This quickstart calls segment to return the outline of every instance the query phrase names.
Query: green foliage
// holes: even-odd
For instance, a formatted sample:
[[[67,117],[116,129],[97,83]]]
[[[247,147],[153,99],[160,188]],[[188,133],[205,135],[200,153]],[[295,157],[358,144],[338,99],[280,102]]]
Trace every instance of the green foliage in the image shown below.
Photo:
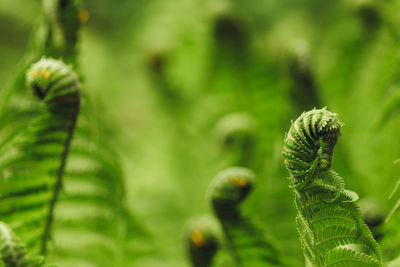
[[[40,74],[36,92],[26,88],[26,73],[32,64],[44,57],[57,59],[69,65],[84,84],[79,117],[69,150],[48,236],[46,262],[54,262],[61,266],[108,266],[185,267],[192,242],[189,224],[182,247],[182,231],[188,219],[199,213],[210,213],[208,202],[203,198],[211,177],[219,170],[232,166],[248,167],[260,178],[249,194],[231,187],[234,197],[243,194],[243,198],[230,205],[220,199],[213,205],[227,240],[218,237],[218,253],[196,257],[195,262],[208,263],[212,257],[212,266],[229,267],[239,264],[267,266],[270,251],[278,251],[264,233],[272,236],[283,254],[277,253],[282,265],[303,266],[304,259],[293,217],[305,218],[300,200],[316,202],[309,207],[315,216],[300,226],[305,254],[325,254],[320,257],[336,266],[373,266],[381,263],[375,244],[361,219],[354,192],[345,190],[342,179],[329,168],[330,161],[346,180],[345,188],[359,193],[362,217],[382,249],[382,262],[391,266],[399,266],[400,240],[399,190],[393,190],[400,173],[396,160],[400,156],[399,98],[399,0],[285,1],[223,0],[122,0],[116,1],[76,0],[0,1],[0,54],[2,61],[0,71],[0,193],[11,190],[17,182],[28,189],[37,181],[48,176],[45,168],[53,168],[52,176],[56,178],[61,146],[51,144],[64,136],[41,142],[40,131],[32,129],[45,112],[51,113],[52,107],[44,95],[47,91],[45,73]],[[321,150],[285,157],[291,168],[291,190],[287,190],[286,171],[282,161],[283,136],[288,122],[302,111],[325,105],[332,107],[348,125],[341,129],[344,136],[335,147],[335,158],[331,159],[337,128]],[[45,201],[45,197],[51,198],[54,184],[46,184],[40,191],[10,196],[0,195],[0,215],[26,246],[26,255],[36,255],[39,249],[28,240],[47,224],[49,207],[43,208],[43,216],[12,205]],[[194,225],[217,239],[217,234],[201,220]],[[318,239],[341,235],[318,251]],[[61,113],[59,119],[48,121],[54,129],[61,125]],[[198,252],[198,246],[192,246],[192,256]],[[291,205],[294,191],[297,206]],[[310,230],[319,230],[313,239]]]
[[[207,267],[213,265],[213,259],[219,248],[219,243],[216,232],[215,227],[212,223],[208,217],[199,217],[191,220],[186,227],[185,232],[185,243],[188,254],[192,264],[195,267]]]
[[[235,166],[253,167],[258,166],[255,162],[259,155],[257,155],[257,129],[255,119],[244,113],[232,113],[234,114],[229,114],[221,118],[217,123],[215,130],[219,145],[224,154],[230,155],[229,162]]]
[[[97,266],[121,266],[128,265],[135,257],[134,253],[135,249],[131,247],[129,243],[133,238],[138,239],[145,234],[142,227],[136,222],[125,204],[124,177],[119,162],[118,156],[106,140],[99,138],[99,130],[102,124],[96,121],[88,120],[92,113],[87,105],[78,123],[76,135],[71,145],[70,157],[66,169],[63,191],[55,211],[54,240],[55,245],[50,257],[61,266],[93,264]]]
[[[274,245],[270,241],[263,237],[263,233],[259,230],[251,220],[242,215],[239,209],[240,203],[245,200],[252,189],[254,180],[254,173],[248,169],[240,167],[233,167],[223,171],[216,176],[209,190],[210,198],[214,212],[220,221],[228,243],[229,248],[235,260],[237,266],[281,266],[285,265],[282,261],[280,254]]]
[[[0,222],[0,265],[1,263],[5,264],[0,266],[12,267],[16,266],[25,267],[38,267],[43,266],[43,257],[39,256],[28,256],[25,245],[22,242],[5,223]]]
[[[335,114],[324,109],[318,110],[314,109],[301,115],[292,125],[286,137],[284,151],[285,164],[290,174],[291,185],[295,193],[295,204],[298,212],[296,220],[302,246],[307,263],[313,266],[382,266],[381,251],[370,231],[362,220],[361,213],[358,206],[355,202],[358,198],[356,193],[344,189],[344,181],[338,174],[331,170],[333,151],[340,133],[341,124]]]
[[[286,70],[290,83],[290,94],[289,96],[293,105],[293,109],[298,113],[316,106],[320,106],[322,105],[315,79],[315,78],[312,72],[312,59],[310,53],[309,43],[305,40],[299,39],[286,49],[284,56],[284,60]]]
[[[56,58],[63,58],[66,63],[76,64],[77,47],[76,46],[78,39],[78,32],[80,25],[82,19],[83,22],[85,16],[78,7],[77,0],[43,0],[43,6],[44,20],[37,33],[36,39],[37,45],[34,50],[37,55]]]
[[[2,171],[0,200],[2,204],[0,212],[3,221],[10,225],[26,244],[29,249],[37,253],[45,254],[52,226],[54,208],[61,187],[67,155],[77,119],[80,101],[77,77],[71,69],[62,62],[51,59],[42,59],[31,67],[27,73],[27,85],[42,103],[40,114],[29,124],[25,130],[18,135],[4,148],[1,160],[1,167]]]

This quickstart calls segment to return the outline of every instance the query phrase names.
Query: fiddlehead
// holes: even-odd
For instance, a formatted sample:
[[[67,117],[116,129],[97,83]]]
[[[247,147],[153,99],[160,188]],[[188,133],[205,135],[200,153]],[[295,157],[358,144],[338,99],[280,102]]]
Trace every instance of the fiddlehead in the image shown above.
[[[53,59],[43,59],[31,66],[27,73],[27,85],[42,103],[40,112],[24,131],[17,136],[4,150],[0,159],[0,167],[2,171],[0,195],[0,216],[21,238],[31,250],[45,255],[47,248],[47,242],[50,237],[54,208],[62,183],[62,179],[70,144],[74,131],[80,105],[79,89],[79,83],[75,74],[68,66],[61,62]]]
[[[43,56],[57,58],[63,58],[64,62],[74,64],[75,66],[77,53],[76,46],[78,38],[78,31],[82,21],[84,21],[86,16],[80,11],[76,0],[42,0],[43,5],[44,21],[40,31],[39,30],[36,37],[37,47],[35,50],[36,56]]]
[[[7,267],[12,267],[16,266],[25,267],[39,267],[43,266],[43,257],[39,256],[29,256],[25,246],[22,242],[5,223],[0,222],[0,263],[2,263]]]
[[[234,167],[225,170],[218,174],[214,180],[210,188],[210,195],[212,206],[216,215],[220,221],[230,249],[235,261],[238,266],[281,266],[285,265],[282,261],[278,252],[274,245],[269,241],[264,238],[262,232],[247,218],[242,215],[239,209],[240,202],[244,201],[253,188],[254,174],[251,170],[244,168]]]
[[[295,109],[295,110],[299,112],[306,109],[311,109],[312,107],[321,105],[321,101],[314,75],[312,71],[312,60],[311,58],[309,44],[306,40],[301,39],[296,41],[290,46],[287,47],[284,58],[285,62],[287,75],[290,81],[290,90],[289,95]]]
[[[228,60],[235,67],[240,68],[247,64],[248,57],[248,53],[250,41],[250,35],[248,30],[244,22],[239,18],[229,14],[220,14],[216,17],[213,33],[215,39],[216,49],[216,56],[221,60]]]
[[[283,153],[285,160],[285,164],[290,174],[292,186],[296,189],[300,189],[307,184],[312,181],[317,170],[322,171],[326,171],[330,169],[332,162],[333,150],[339,136],[341,125],[335,114],[323,109],[321,110],[314,110],[310,112],[304,113],[293,123],[285,139],[285,145]]]
[[[352,9],[356,12],[360,19],[365,29],[370,33],[374,33],[380,28],[384,28],[388,31],[395,41],[399,40],[400,34],[398,30],[398,18],[397,14],[392,12],[398,8],[398,4],[394,1],[388,1],[366,0],[358,0],[356,1],[352,1],[350,2]]]
[[[195,267],[207,267],[212,266],[214,257],[217,252],[219,247],[219,243],[213,226],[206,216],[203,218],[197,218],[189,222],[186,228],[185,233],[185,243],[188,254],[192,264]]]
[[[382,266],[380,250],[369,229],[362,220],[359,207],[355,202],[358,198],[357,194],[344,189],[343,179],[331,169],[333,151],[339,135],[341,124],[336,115],[324,109],[318,110],[314,109],[301,115],[292,125],[286,137],[283,154],[286,167],[290,175],[291,185],[295,193],[295,202],[297,210],[297,226],[306,261],[313,266],[345,266],[350,263],[359,266]]]
[[[361,20],[364,25],[365,28],[371,31],[375,30],[380,24],[382,22],[378,1],[372,0],[362,0],[360,1],[354,1],[353,6],[353,8]]]
[[[382,238],[383,234],[382,226],[384,222],[385,216],[386,215],[384,211],[384,209],[381,203],[376,200],[372,198],[363,198],[365,199],[361,199],[359,204],[362,215],[364,221],[371,231],[375,239],[378,241]]]
[[[26,75],[25,74],[29,66],[43,57],[62,59],[63,61],[76,67],[77,46],[80,26],[84,16],[85,11],[80,10],[79,0],[42,0],[43,11],[42,12],[42,19],[36,30],[32,36],[30,52],[25,57],[21,69],[16,78],[12,87],[4,94],[3,101],[6,103],[17,95],[18,99],[15,99],[16,103],[11,102],[12,106],[17,106],[21,98],[26,98],[24,92]],[[0,114],[8,112],[0,110]]]
[[[79,16],[79,7],[78,0],[42,0],[43,7],[41,24],[38,25],[37,29],[32,36],[30,52],[25,57],[21,65],[21,69],[18,73],[13,85],[7,90],[0,92],[0,147],[7,143],[31,121],[39,112],[36,103],[30,94],[26,94],[25,90],[26,78],[26,72],[30,66],[44,56],[62,59],[68,63],[76,65],[76,60],[78,36],[78,32],[80,27]]]
[[[231,158],[230,162],[236,166],[253,167],[254,163],[257,144],[256,123],[253,117],[245,113],[231,113],[221,118],[217,123],[215,131],[219,144],[223,151],[227,153]]]

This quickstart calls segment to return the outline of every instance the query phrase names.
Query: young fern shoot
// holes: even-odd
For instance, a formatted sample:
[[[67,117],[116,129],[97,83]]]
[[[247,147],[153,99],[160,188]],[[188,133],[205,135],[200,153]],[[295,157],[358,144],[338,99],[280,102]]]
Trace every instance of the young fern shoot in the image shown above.
[[[33,65],[27,72],[27,86],[32,89],[34,93],[41,102],[41,111],[29,125],[9,144],[1,151],[0,164],[1,173],[0,180],[0,216],[26,244],[28,249],[34,253],[46,254],[47,242],[50,237],[54,209],[62,184],[64,169],[80,106],[79,83],[76,75],[68,66],[57,60],[44,58]]]
[[[256,164],[257,152],[257,126],[253,117],[245,113],[231,113],[221,118],[216,124],[215,131],[219,144],[221,148],[229,158],[232,165],[247,167],[254,170],[260,164]]]
[[[247,218],[242,215],[239,209],[240,202],[244,201],[253,188],[254,174],[250,169],[239,167],[233,167],[225,170],[218,174],[214,180],[210,188],[210,195],[212,206],[216,215],[221,223],[229,248],[237,266],[247,266],[251,267],[264,266],[285,266],[281,259],[280,254],[274,245],[263,237],[263,233]]]
[[[362,219],[361,213],[356,201],[358,197],[355,192],[345,190],[343,178],[331,169],[333,151],[340,134],[341,124],[336,115],[328,111],[324,108],[303,113],[292,125],[286,137],[283,154],[286,167],[290,175],[290,187],[294,190],[297,213],[296,221],[302,247],[308,266],[382,266],[381,254],[380,249],[372,234]]]
[[[190,221],[186,227],[185,236],[185,243],[188,254],[193,267],[209,267],[213,265],[213,259],[218,250],[219,246],[218,239],[212,224],[207,217],[201,217]]]
[[[16,266],[25,267],[39,267],[43,266],[43,257],[39,256],[29,256],[25,246],[22,242],[5,223],[1,222],[0,223],[0,266],[12,267]]]

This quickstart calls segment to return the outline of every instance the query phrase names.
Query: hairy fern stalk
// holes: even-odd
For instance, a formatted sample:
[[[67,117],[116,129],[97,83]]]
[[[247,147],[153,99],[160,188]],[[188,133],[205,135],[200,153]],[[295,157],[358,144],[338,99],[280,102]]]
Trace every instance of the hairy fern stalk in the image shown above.
[[[295,194],[295,203],[297,210],[297,216],[296,221],[301,243],[306,260],[307,266],[382,266],[381,254],[380,249],[372,234],[362,219],[360,211],[356,201],[358,197],[356,193],[344,189],[344,179],[331,169],[333,151],[340,134],[341,124],[336,115],[324,109],[315,109],[301,115],[292,125],[286,137],[283,154],[286,167],[290,174],[291,184]]]
[[[65,64],[57,60],[44,58],[33,65],[27,72],[27,85],[41,102],[40,112],[24,130],[19,134],[6,146],[2,148],[0,160],[1,175],[0,180],[0,218],[11,227],[27,246],[28,250],[34,253],[46,254],[47,244],[50,237],[53,218],[53,213],[58,196],[61,189],[63,175],[70,144],[74,131],[80,105],[79,85],[77,77],[73,71]]]

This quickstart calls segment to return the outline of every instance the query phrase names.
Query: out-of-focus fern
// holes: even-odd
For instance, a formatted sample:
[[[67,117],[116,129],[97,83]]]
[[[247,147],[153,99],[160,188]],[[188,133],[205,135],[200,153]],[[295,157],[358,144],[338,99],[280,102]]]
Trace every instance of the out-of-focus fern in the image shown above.
[[[400,33],[398,29],[398,24],[399,22],[398,17],[395,11],[398,7],[398,3],[395,1],[389,1],[367,0],[359,0],[355,1],[351,1],[352,8],[354,9],[359,16],[366,29],[372,32],[380,26],[382,26],[390,33],[394,40],[398,41],[400,37]]]
[[[363,220],[370,229],[375,239],[378,241],[382,238],[383,233],[382,229],[382,225],[384,221],[385,215],[384,208],[381,203],[376,200],[377,199],[369,198],[363,198],[365,199],[361,199],[360,203],[359,203],[362,215]]]
[[[74,131],[80,104],[79,87],[79,82],[74,72],[66,65],[59,61],[51,59],[42,59],[31,67],[27,73],[27,84],[42,103],[39,115],[20,133],[6,146],[2,148],[0,161],[1,175],[0,204],[1,202],[0,216],[21,238],[26,244],[29,250],[36,253],[46,254],[47,244],[51,234],[54,208],[61,188],[65,166],[70,144]]]
[[[400,257],[397,258],[387,263],[387,267],[396,267],[400,266]]]
[[[76,65],[76,54],[77,56],[76,46],[78,38],[78,32],[81,22],[85,20],[85,11],[78,9],[80,5],[77,0],[42,0],[43,6],[43,13],[44,13],[42,25],[38,29],[35,41],[36,47],[33,48],[34,53],[33,58],[43,56],[57,58],[62,58],[67,63]]]
[[[285,164],[290,174],[291,184],[295,194],[295,203],[298,212],[296,220],[301,243],[307,264],[313,266],[382,266],[380,249],[367,226],[363,222],[359,208],[355,202],[358,198],[356,193],[344,189],[343,179],[331,169],[333,151],[340,133],[341,124],[335,114],[324,109],[318,110],[314,109],[301,115],[292,125],[286,137],[284,151]]]
[[[81,7],[80,0],[42,0],[43,11],[42,16],[42,20],[32,38],[30,52],[28,53],[22,70],[15,82],[13,87],[17,90],[22,90],[24,85],[25,77],[25,72],[29,65],[43,57],[62,58],[66,63],[75,65],[77,52],[76,48],[78,37],[78,32],[80,25],[85,19],[85,11]]]
[[[250,169],[238,167],[233,167],[223,171],[216,176],[210,188],[210,199],[215,213],[220,221],[228,243],[229,248],[238,266],[281,266],[285,265],[283,262],[280,254],[274,245],[264,237],[262,232],[254,224],[251,220],[243,216],[239,209],[239,205],[248,195],[251,191],[253,186],[254,174]]]
[[[99,138],[100,133],[92,130],[91,124],[97,124],[89,121],[90,117],[94,115],[87,111],[77,129],[76,136],[71,146],[70,158],[66,168],[64,187],[56,210],[54,230],[55,246],[51,255],[60,266],[82,265],[97,266],[130,266],[129,262],[135,259],[137,251],[129,243],[133,237],[138,239],[143,233],[125,205],[124,181],[118,158],[114,150]]]
[[[43,5],[42,22],[37,28],[32,37],[30,50],[21,64],[21,69],[17,75],[12,86],[0,93],[0,147],[14,137],[16,133],[22,130],[34,116],[40,113],[40,109],[34,100],[31,95],[25,93],[25,86],[26,72],[30,65],[37,61],[43,56],[61,59],[70,64],[76,65],[76,47],[80,22],[79,17],[84,15],[79,15],[82,11],[77,0],[42,0]]]
[[[188,224],[185,231],[185,243],[188,254],[192,264],[195,267],[208,267],[213,265],[213,259],[219,247],[218,239],[212,224],[209,217],[202,217],[191,220]]]
[[[245,113],[231,113],[221,118],[217,123],[215,131],[216,131],[216,136],[222,150],[229,157],[229,165],[248,167],[253,169],[261,166],[255,162],[259,155],[256,154],[257,142],[256,123],[253,117]]]
[[[41,256],[34,256],[28,255],[25,245],[5,223],[0,222],[0,266],[13,267],[39,267],[43,266],[44,258]]]
[[[292,45],[288,47],[285,55],[286,71],[289,77],[290,83],[290,100],[293,105],[294,111],[298,112],[309,109],[316,106],[321,106],[321,101],[315,79],[312,70],[312,62],[310,52],[309,44],[306,40],[300,39],[301,40],[294,41]]]

